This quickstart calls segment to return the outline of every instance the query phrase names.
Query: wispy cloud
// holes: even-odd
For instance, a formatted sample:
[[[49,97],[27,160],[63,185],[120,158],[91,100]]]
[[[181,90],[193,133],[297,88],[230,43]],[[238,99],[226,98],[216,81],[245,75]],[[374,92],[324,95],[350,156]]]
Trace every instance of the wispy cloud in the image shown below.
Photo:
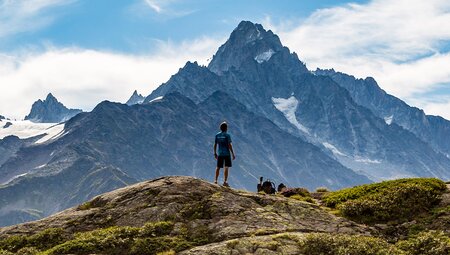
[[[0,54],[0,106],[0,114],[16,118],[23,118],[29,111],[32,103],[39,98],[44,98],[48,92],[53,92],[66,106],[91,110],[95,105],[104,100],[124,102],[136,88],[142,94],[148,94],[162,83],[166,81],[181,67],[188,61],[197,61],[201,64],[207,64],[208,60],[219,46],[222,39],[201,38],[196,40],[178,43],[162,41],[157,42],[158,54],[142,56],[122,54],[117,53],[76,48],[50,49],[43,53],[29,54],[18,56]]]
[[[153,10],[159,17],[168,18],[174,18],[186,16],[196,12],[196,10],[188,9],[190,10],[177,8],[176,3],[180,1],[178,0],[143,0],[145,4]]]
[[[351,4],[325,9],[318,10],[305,20],[297,22],[296,26],[285,26],[281,24],[272,24],[268,18],[265,23],[279,33],[282,40],[285,44],[298,53],[301,59],[305,61],[310,69],[321,68],[332,68],[361,77],[372,76],[376,78],[382,88],[395,95],[409,102],[426,102],[422,100],[415,100],[425,92],[434,90],[438,84],[450,84],[450,55],[448,51],[450,43],[450,28],[446,25],[450,23],[450,0],[431,0],[427,1],[415,0],[373,0],[366,4]],[[441,113],[450,119],[450,108],[437,111],[437,107],[429,107],[424,104],[418,105],[434,114]]]
[[[155,12],[160,13],[164,10],[162,9],[161,4],[164,3],[156,0],[155,0],[145,0],[145,1],[149,7],[153,9]]]
[[[52,23],[54,19],[54,15],[50,15],[47,13],[43,15],[46,10],[54,7],[66,5],[74,2],[77,0],[0,0],[0,38],[23,32],[32,31],[46,26]]]

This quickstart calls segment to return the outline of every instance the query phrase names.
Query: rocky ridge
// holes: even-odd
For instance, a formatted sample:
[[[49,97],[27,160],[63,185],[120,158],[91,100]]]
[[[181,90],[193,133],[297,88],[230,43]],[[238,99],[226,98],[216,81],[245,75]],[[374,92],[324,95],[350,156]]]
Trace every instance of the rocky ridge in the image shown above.
[[[190,177],[172,176],[143,182],[100,195],[81,205],[66,210],[44,219],[0,229],[0,237],[6,238],[12,235],[33,235],[48,229],[61,229],[67,235],[115,226],[124,227],[141,227],[150,222],[165,222],[169,221],[174,223],[173,234],[178,235],[180,231],[187,231],[193,235],[201,236],[205,243],[212,243],[221,242],[232,239],[254,236],[264,236],[283,233],[308,233],[313,232],[370,235],[373,229],[333,215],[324,210],[316,204],[278,196],[273,196],[236,190],[209,183],[202,180]]]
[[[30,113],[26,116],[25,115],[25,120],[29,120],[33,122],[44,123],[58,123],[63,122],[71,118],[83,110],[77,109],[69,109],[61,103],[49,92],[45,100],[39,100],[33,103]]]
[[[169,176],[139,183],[100,195],[82,204],[38,221],[0,228],[0,254],[56,255],[67,254],[128,254],[132,255],[163,254],[183,254],[187,255],[202,254],[220,255],[224,254],[306,254],[310,255],[329,254],[365,254],[416,255],[420,254],[435,255],[450,254],[450,240],[448,236],[449,194],[448,185],[437,179],[405,179],[360,186],[329,193],[315,193],[309,202],[303,201],[300,192],[290,197],[247,192],[224,187],[191,177]],[[363,224],[338,216],[346,208],[338,207],[338,211],[332,211],[325,204],[337,198],[350,199],[345,193],[358,190],[380,195],[383,189],[393,190],[399,187],[424,187],[424,190],[411,190],[398,197],[405,205],[400,209],[406,211],[415,219],[396,219],[395,215],[389,215],[394,221]],[[416,203],[410,192],[419,193],[418,197],[429,194],[431,190],[440,196],[433,199],[441,202],[425,208],[426,214],[415,214]],[[391,205],[377,204],[373,196],[368,196],[366,206],[376,205],[382,211],[388,212]],[[376,186],[379,191],[369,191]],[[428,203],[419,199],[418,203]],[[358,214],[365,215],[361,210]]]

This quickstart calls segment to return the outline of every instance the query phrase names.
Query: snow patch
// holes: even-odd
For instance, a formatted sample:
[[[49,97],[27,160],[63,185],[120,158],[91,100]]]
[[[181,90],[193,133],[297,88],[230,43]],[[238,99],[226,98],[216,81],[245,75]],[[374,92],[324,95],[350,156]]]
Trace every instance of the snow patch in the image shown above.
[[[56,139],[62,136],[63,136],[65,124],[62,123],[62,124],[55,125],[45,130],[45,133],[46,135],[34,143],[39,144],[40,144],[48,141]]]
[[[298,100],[293,96],[290,97],[286,99],[282,98],[276,98],[272,97],[272,100],[276,109],[283,113],[287,120],[296,127],[303,132],[309,134],[309,130],[298,121],[295,115],[295,113],[298,107]]]
[[[12,125],[6,128],[0,127],[0,139],[2,139],[7,136],[14,135],[22,139],[24,139],[36,136],[43,134],[45,134],[47,129],[51,128],[53,126],[57,125],[57,123],[34,123],[30,121],[26,120],[27,121],[13,121],[11,120]]]
[[[3,184],[7,184],[13,181],[18,178],[28,175],[28,173],[22,173],[24,174],[20,174],[15,176],[11,178],[6,182]]]
[[[385,122],[387,125],[391,125],[393,120],[393,115],[389,116],[384,118]]]
[[[338,150],[335,146],[329,143],[325,142],[323,143],[322,143],[324,147],[330,150],[333,154],[341,156],[347,156],[347,155]]]
[[[163,99],[163,96],[158,96],[160,97],[157,97],[149,101],[149,103],[157,101]]]
[[[365,158],[355,158],[355,161],[358,162],[368,164],[378,164],[383,163],[379,160],[373,160]]]
[[[271,49],[269,49],[269,50],[262,53],[256,56],[254,59],[260,64],[269,60],[275,52]]]

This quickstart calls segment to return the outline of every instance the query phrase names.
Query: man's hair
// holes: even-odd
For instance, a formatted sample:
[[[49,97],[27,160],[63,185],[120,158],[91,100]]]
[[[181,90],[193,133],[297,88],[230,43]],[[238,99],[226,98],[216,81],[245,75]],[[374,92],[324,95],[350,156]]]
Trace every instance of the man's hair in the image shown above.
[[[220,125],[220,129],[222,132],[226,132],[227,130],[227,128],[228,126],[226,122],[222,122]]]

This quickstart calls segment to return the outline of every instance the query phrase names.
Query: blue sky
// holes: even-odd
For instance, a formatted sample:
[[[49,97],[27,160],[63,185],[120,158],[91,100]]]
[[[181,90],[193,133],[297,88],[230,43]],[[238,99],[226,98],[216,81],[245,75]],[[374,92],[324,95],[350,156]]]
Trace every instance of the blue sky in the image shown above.
[[[429,114],[438,114],[450,119],[450,28],[450,4],[448,0],[401,0],[397,1],[385,0],[356,1],[316,0],[129,0],[0,0],[0,114],[21,119],[28,111],[33,101],[51,92],[68,106],[89,110],[102,100],[125,101],[135,89],[146,95],[166,80],[189,60],[207,64],[211,57],[241,20],[248,20],[259,23],[278,34],[283,44],[294,50],[312,71],[316,68],[332,68],[363,78],[372,75],[383,89],[413,105],[422,108]]]
[[[79,0],[77,1],[61,1],[61,5],[51,5],[46,9],[42,10],[41,16],[50,16],[55,21],[41,28],[11,35],[3,39],[0,43],[0,51],[12,51],[26,47],[42,48],[49,43],[59,47],[66,47],[73,46],[98,50],[106,50],[137,54],[146,53],[151,50],[155,40],[171,41],[192,40],[201,36],[227,36],[241,20],[260,21],[269,16],[275,22],[282,22],[286,20],[299,20],[307,17],[318,8],[325,8],[345,4],[345,1],[333,0],[318,1],[314,0],[290,1],[256,0],[233,0],[229,1],[209,0],[159,1],[132,0],[126,1],[96,0]],[[148,3],[153,2],[157,10]]]

